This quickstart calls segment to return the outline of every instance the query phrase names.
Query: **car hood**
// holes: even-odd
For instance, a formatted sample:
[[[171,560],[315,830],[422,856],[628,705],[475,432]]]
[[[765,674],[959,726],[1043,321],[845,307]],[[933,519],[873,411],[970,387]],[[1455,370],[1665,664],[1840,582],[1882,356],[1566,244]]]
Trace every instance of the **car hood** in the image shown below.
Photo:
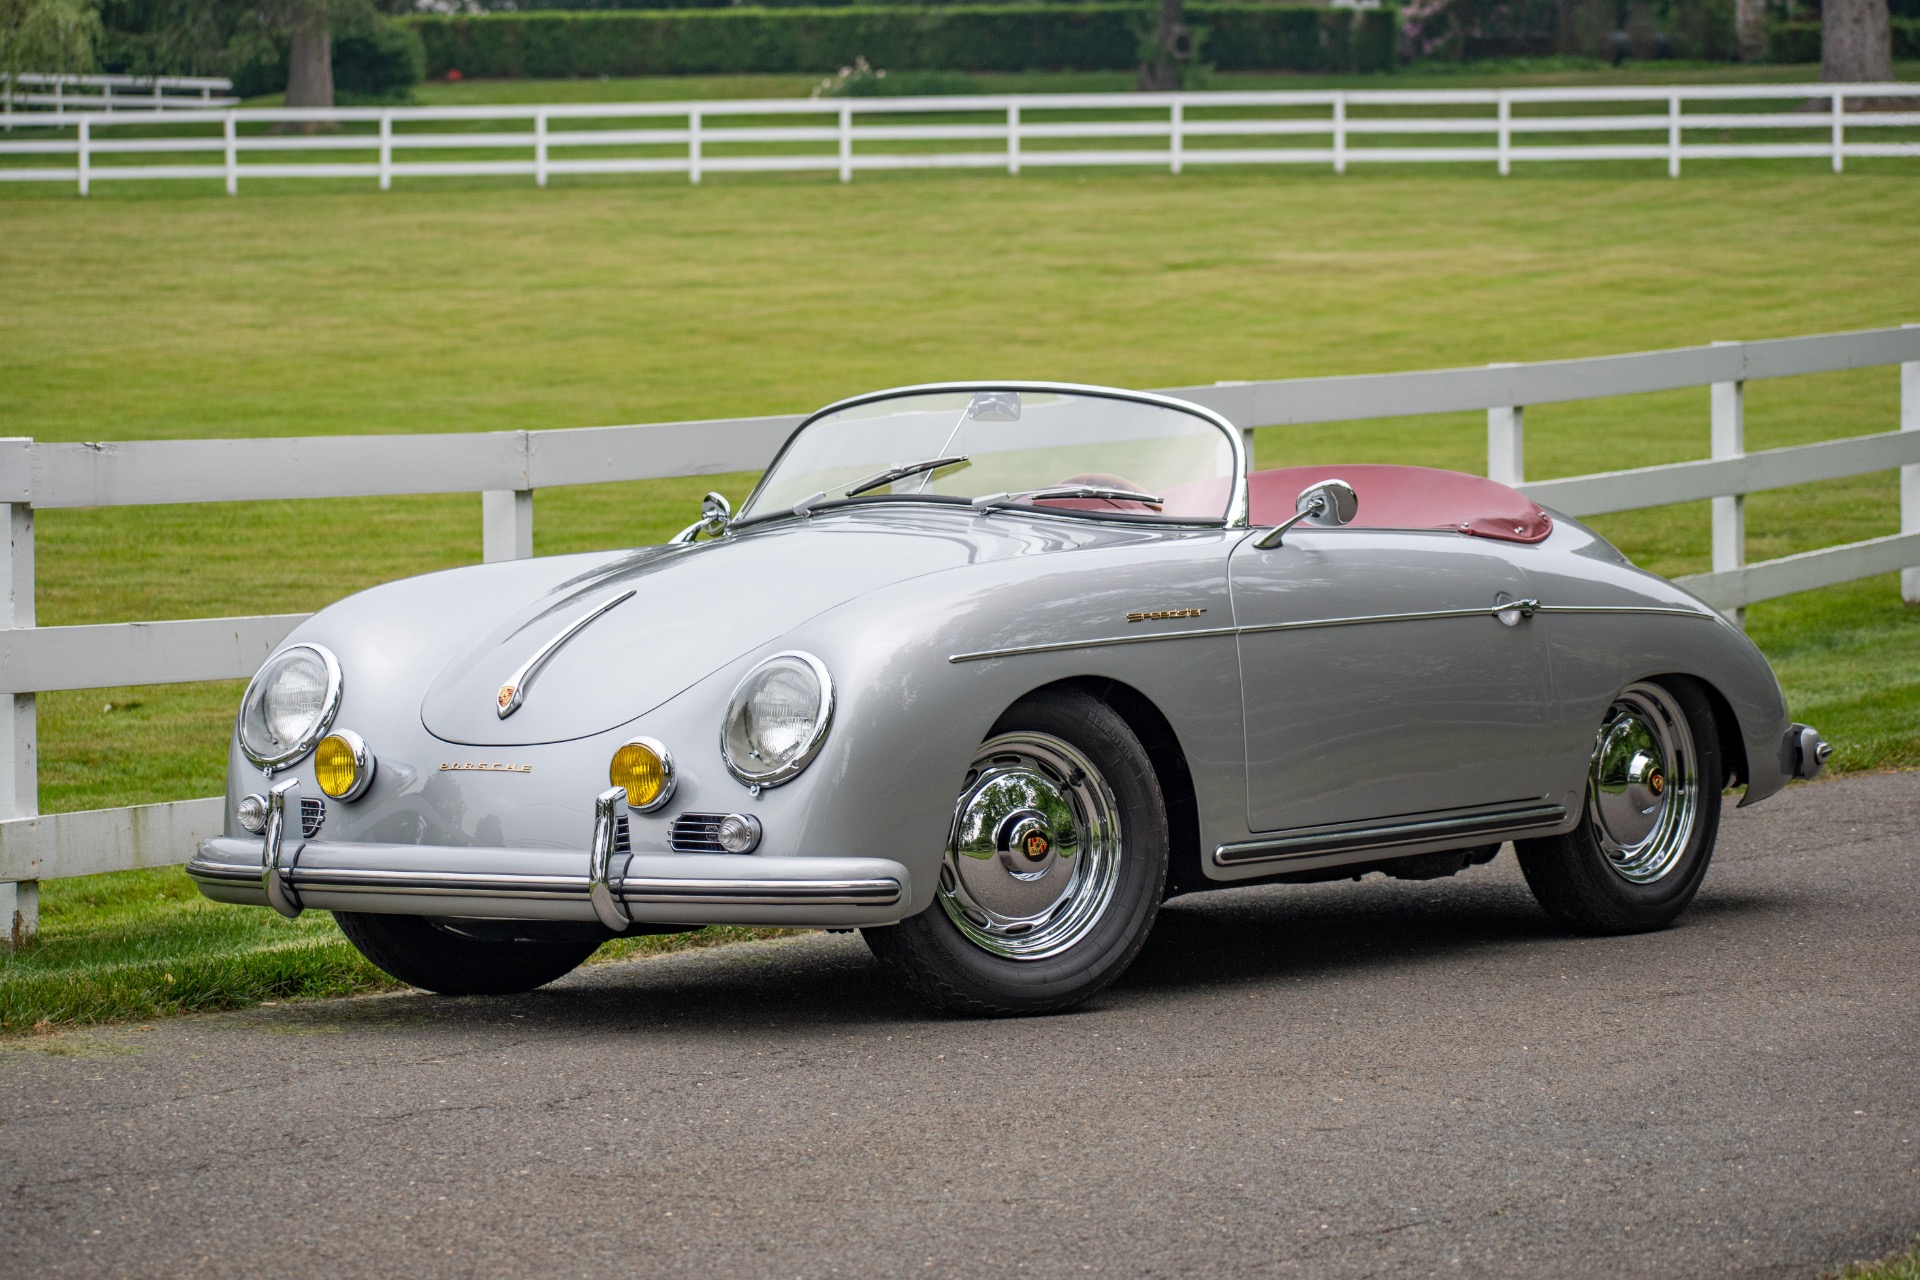
[[[981,558],[981,539],[960,534],[952,522],[821,520],[740,534],[712,543],[649,548],[611,559],[528,599],[504,600],[499,622],[463,646],[429,684],[420,710],[426,730],[447,742],[480,746],[516,746],[568,740],[605,732],[648,712],[724,665],[781,637],[811,617],[878,588]],[[520,680],[521,705],[508,717],[498,715],[502,686],[569,627],[601,610],[555,650],[532,678]]]

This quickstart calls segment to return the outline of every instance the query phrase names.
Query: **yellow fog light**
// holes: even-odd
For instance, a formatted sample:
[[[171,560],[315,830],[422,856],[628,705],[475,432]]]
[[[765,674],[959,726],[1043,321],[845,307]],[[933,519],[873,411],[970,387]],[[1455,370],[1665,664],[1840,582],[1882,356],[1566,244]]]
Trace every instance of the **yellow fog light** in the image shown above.
[[[663,744],[652,738],[641,737],[630,740],[616,751],[610,764],[609,777],[610,784],[625,788],[630,809],[640,812],[650,812],[667,803],[674,789],[675,778],[671,754]]]
[[[363,794],[373,779],[377,763],[359,734],[342,729],[324,738],[315,749],[314,764],[316,782],[324,794],[336,800],[351,801]]]

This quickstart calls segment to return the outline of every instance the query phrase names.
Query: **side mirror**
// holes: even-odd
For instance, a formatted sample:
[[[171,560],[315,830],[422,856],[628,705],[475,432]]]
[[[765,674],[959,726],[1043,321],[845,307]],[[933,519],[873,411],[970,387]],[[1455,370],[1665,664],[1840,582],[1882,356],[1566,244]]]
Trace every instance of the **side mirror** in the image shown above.
[[[702,534],[711,537],[716,537],[725,532],[730,525],[731,515],[730,505],[725,497],[717,492],[709,492],[702,500],[700,519],[683,530],[671,540],[675,543],[693,543]]]
[[[1259,539],[1254,545],[1261,550],[1280,546],[1286,533],[1301,523],[1309,523],[1318,527],[1337,527],[1350,524],[1358,514],[1358,497],[1353,488],[1344,480],[1329,478],[1309,486],[1297,496],[1295,515]]]

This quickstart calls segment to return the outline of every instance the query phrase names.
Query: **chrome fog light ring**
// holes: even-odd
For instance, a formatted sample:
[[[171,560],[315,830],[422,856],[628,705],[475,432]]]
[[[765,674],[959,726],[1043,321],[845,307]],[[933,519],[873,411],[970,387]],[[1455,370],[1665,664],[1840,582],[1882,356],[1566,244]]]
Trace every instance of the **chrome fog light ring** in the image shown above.
[[[343,802],[354,801],[366,793],[377,773],[377,760],[362,737],[351,730],[339,729],[325,735],[315,747],[315,766],[316,784],[327,798]],[[345,749],[352,774],[350,784],[337,792],[328,786],[328,776],[341,763],[336,760],[323,760],[329,750],[328,744],[337,741]]]

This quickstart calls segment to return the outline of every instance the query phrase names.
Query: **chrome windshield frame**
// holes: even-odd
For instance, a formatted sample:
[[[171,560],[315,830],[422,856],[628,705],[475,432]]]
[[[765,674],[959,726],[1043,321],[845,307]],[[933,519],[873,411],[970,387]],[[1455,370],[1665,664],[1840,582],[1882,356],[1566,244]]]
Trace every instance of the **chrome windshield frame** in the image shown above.
[[[1222,517],[1172,521],[1155,517],[1151,523],[1235,528],[1249,528],[1249,460],[1245,440],[1239,428],[1221,414],[1194,402],[1160,394],[1089,384],[1026,380],[985,380],[915,384],[871,392],[836,401],[809,414],[786,438],[739,509],[748,513],[793,444],[808,427],[824,417],[862,404],[913,395],[1004,391],[1070,394],[1138,402],[1187,413],[1211,424],[1227,437],[1233,460],[1233,475],[1227,509]],[[790,514],[786,509],[737,518],[734,527],[755,525]]]

